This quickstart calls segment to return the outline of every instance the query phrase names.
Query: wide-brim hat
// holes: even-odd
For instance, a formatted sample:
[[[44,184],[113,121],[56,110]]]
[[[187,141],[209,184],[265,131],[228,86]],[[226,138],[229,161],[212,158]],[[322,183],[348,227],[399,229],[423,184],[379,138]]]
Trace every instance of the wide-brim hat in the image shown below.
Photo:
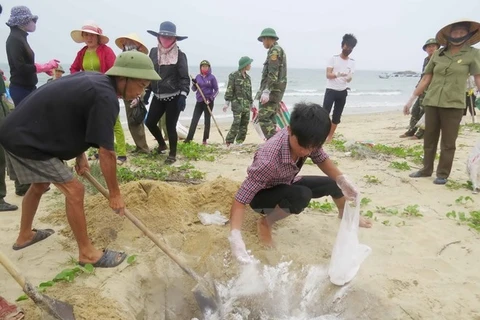
[[[126,51],[117,56],[113,66],[105,73],[106,75],[130,78],[149,80],[151,81],[156,80],[162,80],[156,71],[155,71],[153,63],[149,56],[140,52],[136,51]]]
[[[103,31],[99,26],[92,22],[89,22],[84,24],[81,28],[82,29],[77,29],[72,31],[71,34],[72,39],[77,43],[81,43],[85,42],[82,35],[83,32],[98,35],[100,39],[98,44],[106,44],[109,42],[109,38],[103,34]]]
[[[238,69],[238,70],[242,70],[253,62],[253,61],[254,60],[247,56],[246,56],[239,58]]]
[[[432,38],[428,39],[425,43],[422,48],[423,50],[424,51],[425,51],[427,46],[431,44],[434,44],[438,46],[436,47],[440,47],[440,45],[436,39],[435,38]]]
[[[469,20],[458,20],[447,25],[440,29],[436,36],[437,41],[440,45],[445,46],[448,44],[448,37],[450,34],[452,26],[456,24],[463,23],[469,25],[469,32],[474,32],[473,36],[464,43],[471,46],[479,42],[480,42],[480,23],[475,21]]]
[[[139,44],[140,45],[138,50],[143,53],[148,54],[148,49],[136,33],[130,33],[126,35],[121,37],[120,37],[115,40],[115,44],[122,50],[124,49],[124,44],[126,40],[130,40],[135,42]]]
[[[7,26],[11,27],[18,26],[22,26],[27,25],[30,21],[34,21],[36,23],[38,19],[38,15],[33,15],[28,7],[24,6],[16,6],[11,9],[10,19],[6,22]]]
[[[148,33],[158,38],[160,36],[164,36],[175,37],[177,41],[181,41],[188,38],[188,36],[180,36],[176,34],[176,25],[173,23],[169,21],[165,21],[160,24],[160,27],[158,32],[151,30],[147,30]]]

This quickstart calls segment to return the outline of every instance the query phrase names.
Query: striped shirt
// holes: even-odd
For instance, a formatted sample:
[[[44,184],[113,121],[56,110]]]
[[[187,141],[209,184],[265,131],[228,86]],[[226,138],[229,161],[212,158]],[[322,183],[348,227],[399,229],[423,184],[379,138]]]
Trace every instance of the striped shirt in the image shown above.
[[[261,190],[271,188],[278,185],[285,184],[289,185],[299,180],[301,177],[297,176],[307,157],[301,158],[295,163],[292,159],[289,146],[289,140],[288,129],[284,128],[278,132],[263,145],[255,154],[253,162],[247,170],[247,177],[242,184],[235,197],[237,201],[243,204],[249,204],[257,193]],[[321,147],[313,150],[309,157],[317,165],[328,159],[328,156]]]

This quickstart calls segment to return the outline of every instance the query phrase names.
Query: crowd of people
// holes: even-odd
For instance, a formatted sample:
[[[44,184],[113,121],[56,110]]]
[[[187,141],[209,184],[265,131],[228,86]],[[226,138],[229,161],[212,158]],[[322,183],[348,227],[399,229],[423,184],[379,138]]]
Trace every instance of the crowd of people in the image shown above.
[[[119,98],[124,101],[129,130],[135,143],[137,153],[149,153],[150,149],[146,141],[144,124],[157,141],[155,153],[168,153],[164,164],[171,165],[176,161],[178,137],[176,127],[181,112],[185,110],[187,97],[191,89],[196,95],[195,108],[185,143],[192,142],[201,115],[205,121],[202,143],[208,144],[211,114],[219,94],[218,83],[209,60],[201,60],[197,77],[190,78],[186,53],[179,48],[178,43],[188,38],[177,34],[176,25],[169,21],[162,22],[158,31],[147,30],[159,43],[149,50],[135,33],[116,38],[115,43],[122,52],[117,57],[109,45],[110,40],[93,21],[71,32],[72,41],[83,44],[66,74],[55,58],[42,64],[35,61],[35,56],[27,41],[27,35],[35,31],[38,18],[25,5],[12,8],[7,24],[11,31],[6,43],[7,56],[10,68],[10,91],[15,107],[13,112],[2,102],[0,134],[0,211],[18,210],[17,206],[6,203],[5,168],[15,184],[15,194],[23,196],[20,229],[12,250],[21,250],[48,238],[55,232],[51,229],[34,229],[33,222],[42,195],[54,184],[65,196],[68,222],[78,243],[78,264],[92,263],[97,268],[114,268],[124,261],[126,253],[110,249],[100,250],[93,245],[88,236],[83,204],[84,187],[64,162],[75,158],[75,172],[80,176],[89,170],[89,163],[85,153],[90,147],[98,150],[95,154],[109,190],[109,205],[117,214],[123,215],[125,206],[116,176],[116,168],[127,160],[125,137],[119,118]],[[251,112],[257,115],[265,141],[257,151],[231,207],[229,239],[233,256],[243,263],[253,262],[242,238],[241,229],[246,206],[261,214],[257,224],[260,242],[268,246],[273,244],[271,230],[276,221],[303,212],[312,198],[331,196],[342,218],[345,201],[355,200],[359,193],[358,187],[333,163],[322,146],[332,140],[345,106],[349,85],[355,73],[355,62],[350,56],[358,41],[353,34],[345,34],[340,43],[341,52],[328,60],[326,71],[327,85],[323,104],[297,103],[292,110],[289,125],[279,131],[276,118],[287,86],[287,56],[274,29],[266,27],[257,38],[267,51],[259,89],[254,96],[249,72],[253,59],[243,55],[238,62],[238,69],[229,74],[223,110],[232,109],[233,122],[225,140],[227,146],[244,143]],[[480,85],[480,51],[471,46],[480,41],[480,24],[473,21],[460,21],[443,27],[434,38],[427,40],[422,49],[426,52],[421,79],[404,108],[404,114],[412,114],[408,131],[402,137],[424,138],[424,161],[422,169],[409,175],[414,178],[431,176],[439,137],[441,132],[441,152],[434,184],[445,184],[450,173],[455,151],[455,143],[466,103]],[[18,320],[23,317],[23,312],[0,297],[0,312]],[[307,158],[311,159],[325,175],[321,176],[298,176]],[[38,88],[37,74],[43,72],[53,78]],[[424,113],[425,132],[414,127]],[[359,226],[369,228],[373,223],[362,216]],[[5,87],[0,78],[0,93],[5,95]],[[466,94],[465,84],[469,76],[471,82]],[[143,105],[149,105],[148,113]]]

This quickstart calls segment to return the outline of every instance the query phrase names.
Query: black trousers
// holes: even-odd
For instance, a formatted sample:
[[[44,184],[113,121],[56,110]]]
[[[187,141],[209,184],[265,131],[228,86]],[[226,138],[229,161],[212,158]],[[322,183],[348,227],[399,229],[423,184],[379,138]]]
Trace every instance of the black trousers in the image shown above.
[[[336,200],[344,196],[342,192],[334,180],[328,177],[320,176],[303,176],[300,180],[290,185],[283,184],[259,191],[252,200],[250,204],[251,208],[258,212],[267,214],[273,211],[277,205],[286,212],[296,214],[301,213],[308,205],[312,198],[319,198],[325,196],[330,196]]]
[[[338,91],[331,89],[326,89],[324,98],[323,107],[330,114],[333,106],[332,124],[340,124],[341,116],[343,112],[348,92],[348,90]]]
[[[163,101],[155,97],[153,97],[145,124],[158,143],[162,147],[167,147],[161,131],[158,127],[158,122],[165,112],[166,115],[166,122],[169,144],[169,156],[176,157],[178,134],[177,136],[176,126],[180,114],[180,110],[177,103],[178,101],[178,96],[169,101]]]
[[[208,111],[206,103],[202,101],[196,103],[191,122],[188,134],[185,141],[189,141],[193,140],[196,129],[200,118],[203,113],[204,119],[204,125],[203,142],[209,139],[210,128],[211,120],[211,116],[209,111]],[[211,111],[213,112],[214,102],[212,101],[209,105]]]

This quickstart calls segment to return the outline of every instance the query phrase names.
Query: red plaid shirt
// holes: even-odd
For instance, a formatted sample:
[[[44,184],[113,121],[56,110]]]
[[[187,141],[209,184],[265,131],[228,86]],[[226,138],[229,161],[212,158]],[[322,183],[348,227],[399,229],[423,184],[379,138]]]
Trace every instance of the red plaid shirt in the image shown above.
[[[235,199],[242,204],[249,204],[258,192],[281,184],[285,184],[289,185],[299,180],[301,176],[296,177],[307,157],[301,159],[297,162],[292,161],[289,145],[289,137],[287,127],[278,132],[263,145],[255,154],[252,165],[247,170],[247,177],[236,194]],[[316,148],[309,156],[315,164],[319,164],[328,159],[328,155],[324,152],[322,148]]]

